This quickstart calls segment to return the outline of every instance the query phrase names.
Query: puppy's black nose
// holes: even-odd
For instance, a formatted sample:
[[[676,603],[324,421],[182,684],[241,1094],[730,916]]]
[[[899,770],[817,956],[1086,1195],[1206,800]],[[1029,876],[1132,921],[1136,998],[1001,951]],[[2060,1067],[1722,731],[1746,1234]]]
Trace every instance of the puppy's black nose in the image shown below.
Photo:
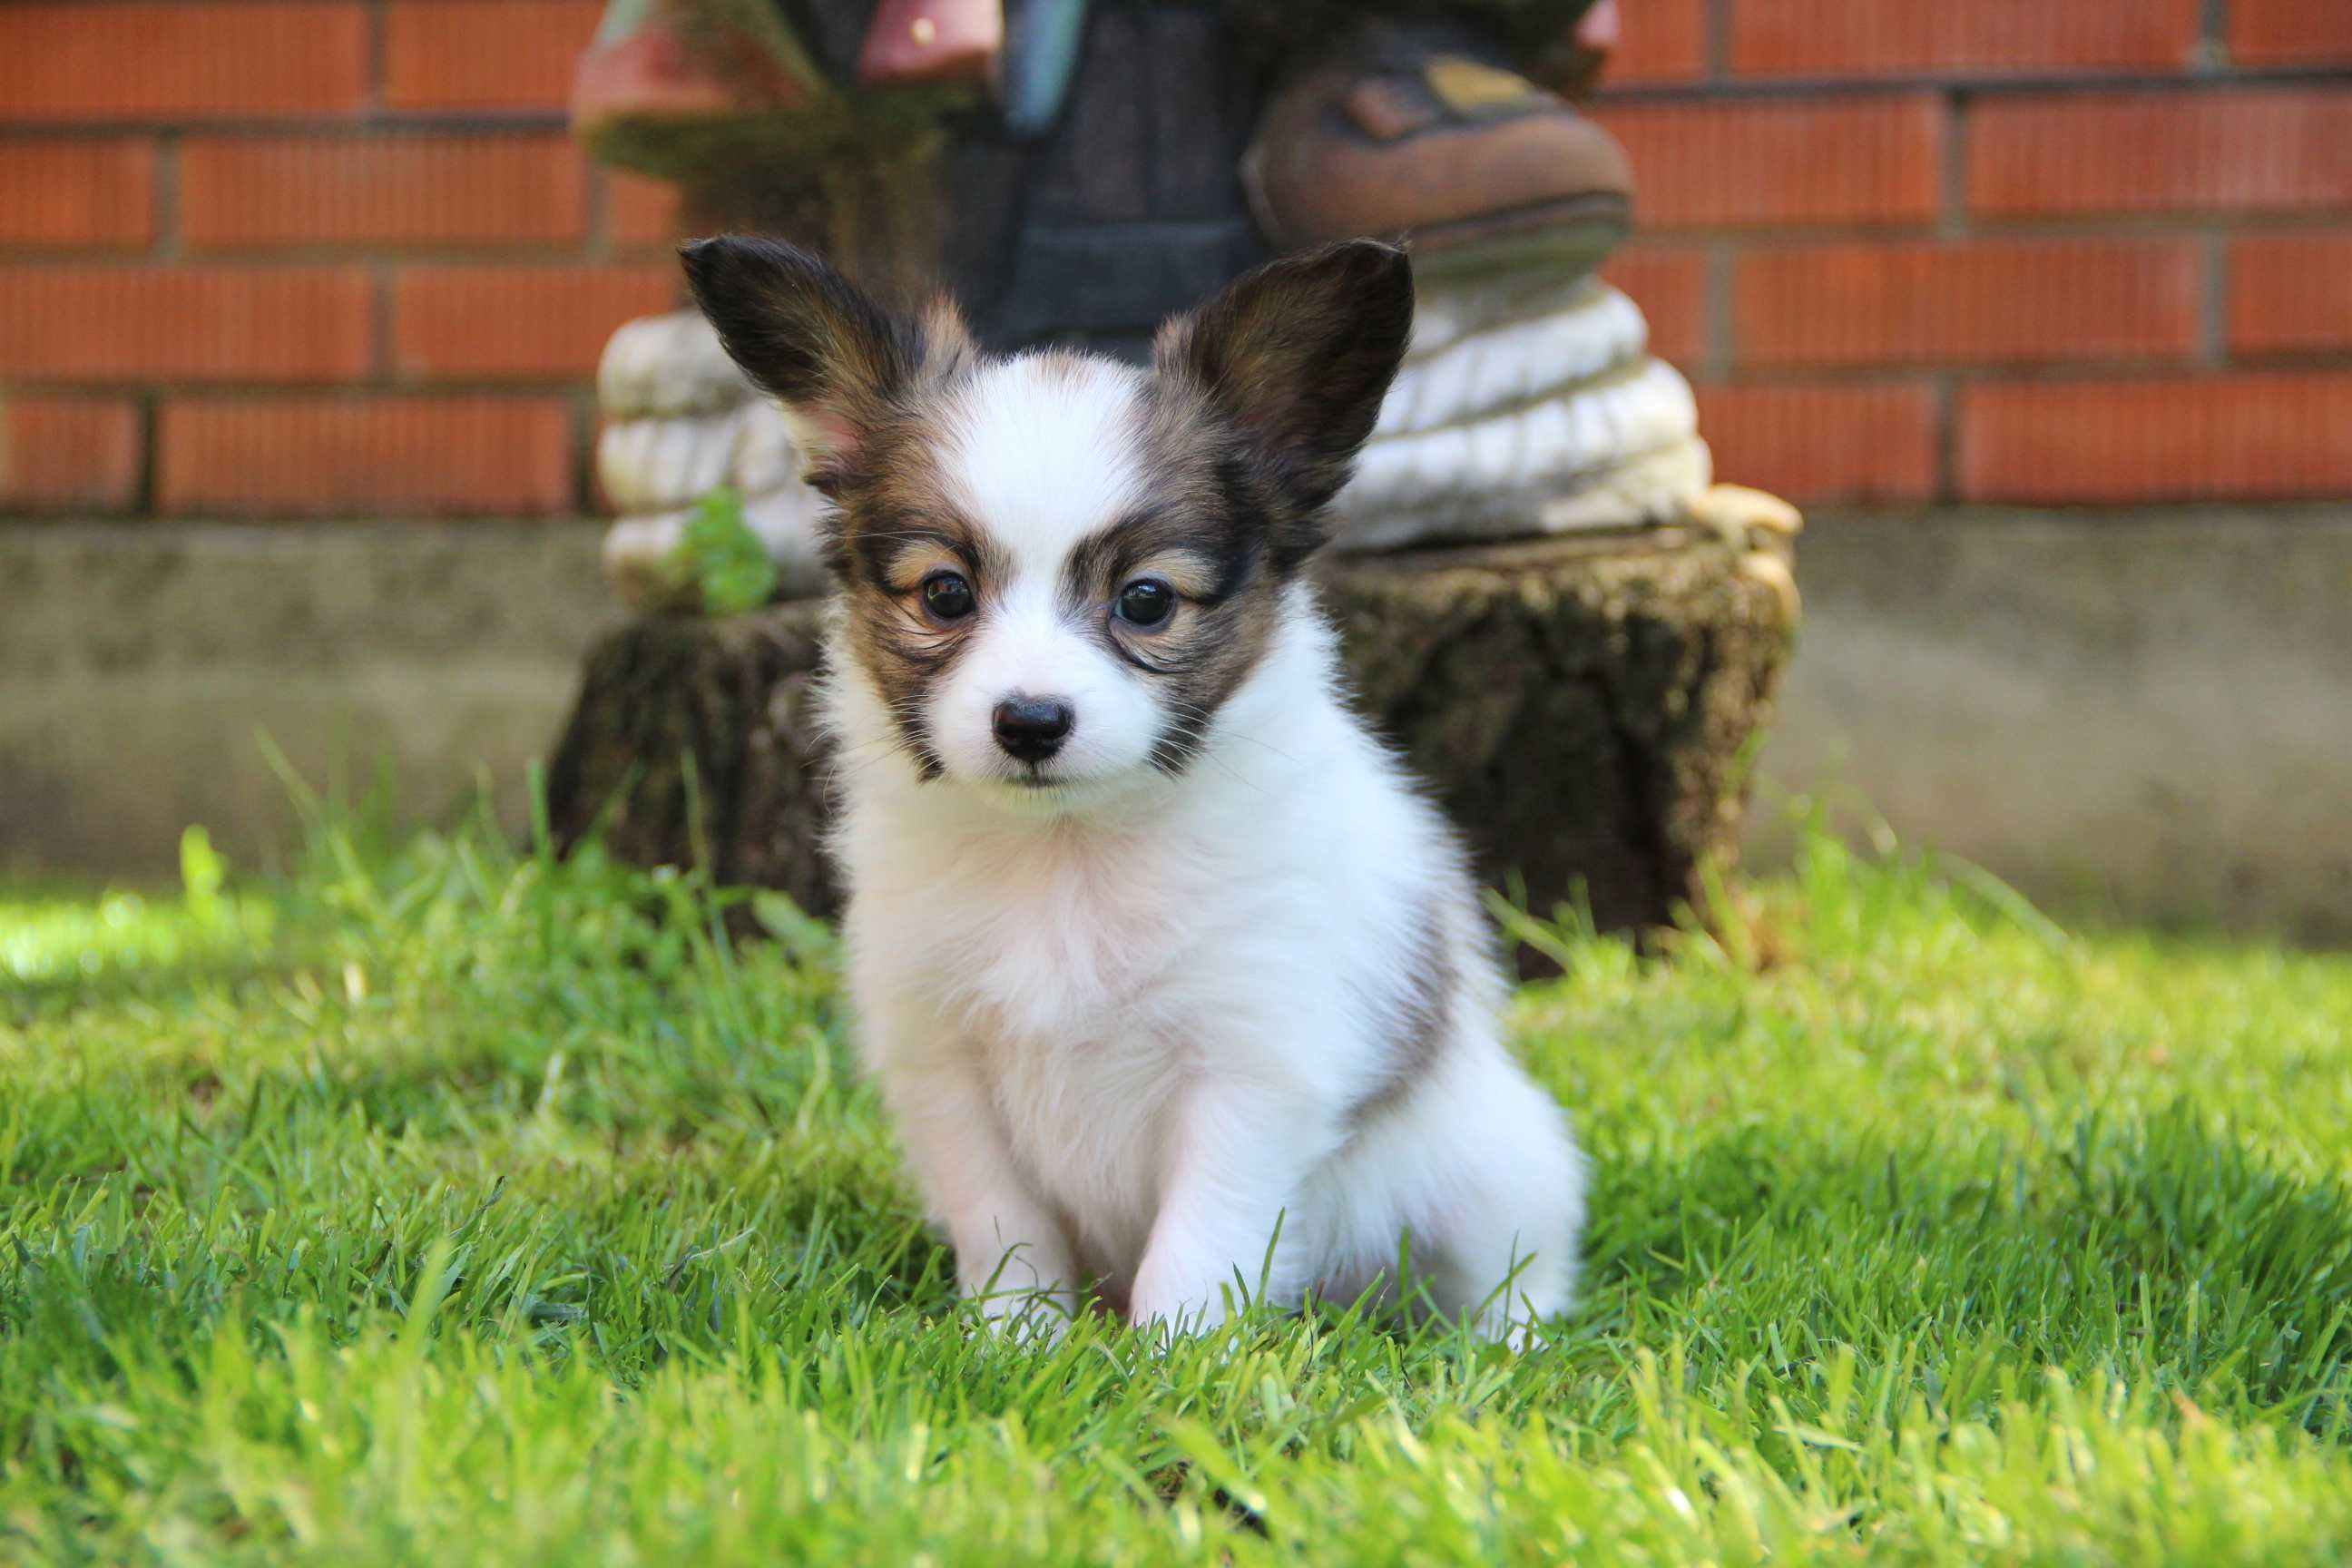
[[[1016,695],[998,703],[992,713],[993,734],[1001,749],[1024,763],[1039,763],[1054,756],[1074,727],[1075,714],[1070,703],[1059,698]]]

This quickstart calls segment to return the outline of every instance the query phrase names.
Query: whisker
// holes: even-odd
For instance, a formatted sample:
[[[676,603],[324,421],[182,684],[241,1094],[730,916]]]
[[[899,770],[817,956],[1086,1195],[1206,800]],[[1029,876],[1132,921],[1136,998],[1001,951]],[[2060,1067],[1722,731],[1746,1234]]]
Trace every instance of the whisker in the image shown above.
[[[1181,715],[1199,721],[1203,727],[1202,742],[1206,743],[1207,727],[1217,716],[1215,711],[1200,704],[1172,699],[1167,705]],[[1236,731],[1227,731],[1220,736],[1251,743],[1286,761],[1297,763],[1297,758],[1258,737]]]

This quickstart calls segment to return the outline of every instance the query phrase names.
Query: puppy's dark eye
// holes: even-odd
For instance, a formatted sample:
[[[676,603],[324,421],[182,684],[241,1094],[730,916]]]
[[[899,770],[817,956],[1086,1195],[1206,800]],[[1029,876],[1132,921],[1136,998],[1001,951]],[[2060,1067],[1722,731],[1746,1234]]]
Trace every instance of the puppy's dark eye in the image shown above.
[[[926,608],[932,616],[941,621],[956,621],[971,614],[976,605],[973,592],[968,581],[961,575],[950,572],[937,572],[925,578],[920,589]]]
[[[1171,587],[1164,582],[1150,578],[1134,581],[1122,588],[1116,602],[1116,612],[1120,618],[1139,627],[1150,628],[1164,623],[1175,608],[1176,596]]]

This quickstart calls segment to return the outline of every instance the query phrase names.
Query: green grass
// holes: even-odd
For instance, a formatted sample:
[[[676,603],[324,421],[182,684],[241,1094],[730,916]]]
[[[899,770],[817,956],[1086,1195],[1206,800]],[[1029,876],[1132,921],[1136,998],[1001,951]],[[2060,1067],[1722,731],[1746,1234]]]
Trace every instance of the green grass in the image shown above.
[[[1615,943],[1554,932],[1570,973],[1519,997],[1517,1037],[1576,1116],[1597,1164],[1586,1304],[1561,1342],[1527,1359],[1330,1309],[1305,1321],[1249,1314],[1218,1339],[1158,1351],[1118,1327],[1086,1323],[1049,1352],[975,1337],[901,1179],[872,1093],[855,1078],[824,929],[769,913],[789,940],[731,948],[712,939],[719,903],[686,879],[513,854],[477,832],[363,856],[330,833],[291,885],[247,890],[193,852],[187,896],[0,899],[0,1560],[384,1563],[1154,1562],[2316,1561],[2352,1548],[2352,961],[2131,936],[2067,936],[1984,879],[1811,844],[1797,875],[1757,888],[1751,919],[1649,961]]]

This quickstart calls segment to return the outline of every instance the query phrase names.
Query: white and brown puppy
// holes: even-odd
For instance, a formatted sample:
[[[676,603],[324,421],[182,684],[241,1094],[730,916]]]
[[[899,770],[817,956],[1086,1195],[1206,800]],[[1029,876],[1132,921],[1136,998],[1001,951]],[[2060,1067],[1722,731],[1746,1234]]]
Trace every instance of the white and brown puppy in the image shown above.
[[[1160,331],[1150,371],[1063,352],[984,356],[944,301],[911,317],[886,311],[813,256],[774,240],[724,237],[684,249],[694,294],[741,367],[793,415],[835,507],[829,549],[837,585],[824,680],[841,765],[836,851],[851,893],[845,936],[861,1039],[969,1292],[998,1318],[1045,1299],[1068,1310],[1088,1285],[1139,1322],[1215,1323],[1236,1285],[1289,1302],[1312,1288],[1345,1300],[1393,1272],[1402,1237],[1439,1308],[1498,1335],[1568,1306],[1583,1212],[1581,1161],[1558,1107],[1512,1059],[1497,1029],[1504,988],[1454,836],[1344,700],[1334,637],[1302,573],[1406,347],[1413,299],[1405,255],[1366,241],[1269,265]]]

